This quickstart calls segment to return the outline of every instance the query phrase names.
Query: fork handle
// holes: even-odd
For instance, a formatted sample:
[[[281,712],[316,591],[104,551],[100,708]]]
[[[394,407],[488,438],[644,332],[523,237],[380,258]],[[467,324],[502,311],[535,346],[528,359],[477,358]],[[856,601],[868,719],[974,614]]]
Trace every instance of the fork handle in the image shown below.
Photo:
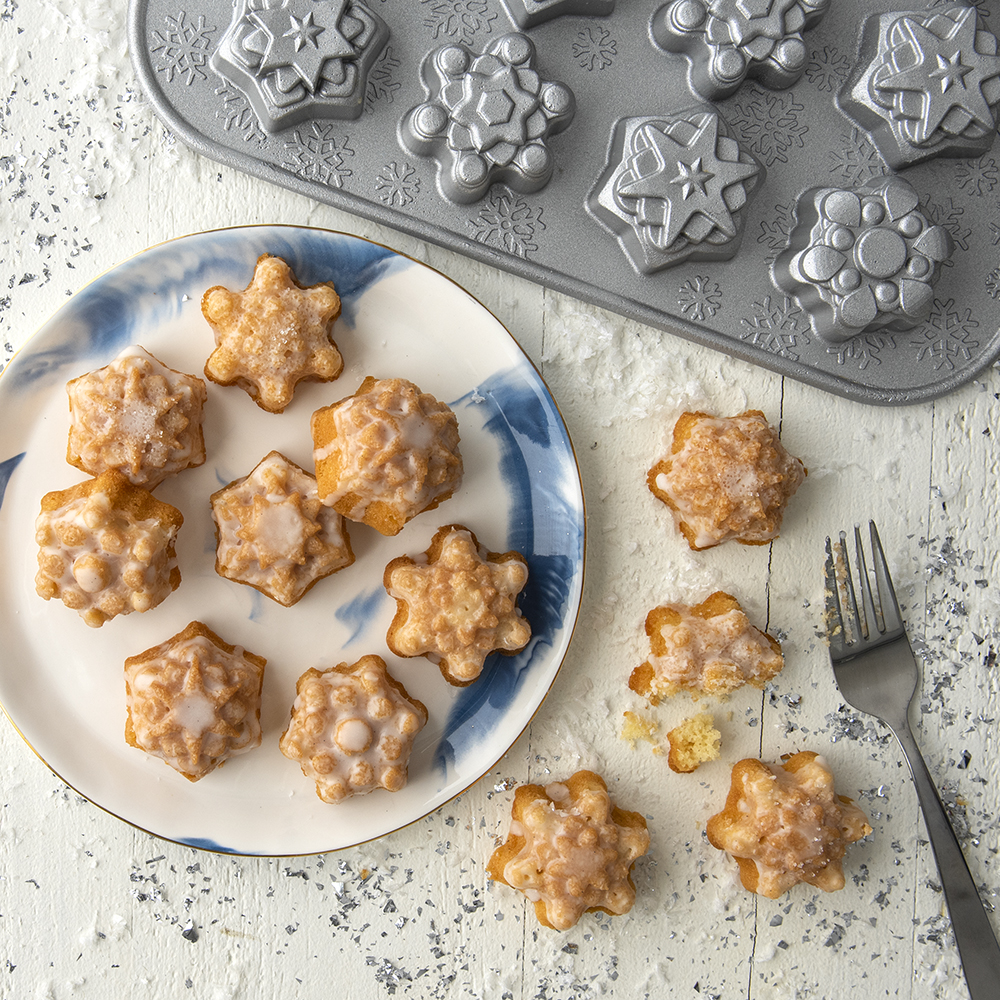
[[[893,730],[899,741],[912,774],[933,851],[936,859],[971,1000],[996,1000],[1000,986],[1000,949],[989,918],[933,780],[907,723]]]

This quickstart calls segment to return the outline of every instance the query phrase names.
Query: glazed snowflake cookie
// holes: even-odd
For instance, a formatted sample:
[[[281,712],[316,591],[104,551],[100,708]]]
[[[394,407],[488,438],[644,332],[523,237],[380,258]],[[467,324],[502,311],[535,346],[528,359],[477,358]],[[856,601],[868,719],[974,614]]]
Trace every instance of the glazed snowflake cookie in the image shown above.
[[[191,782],[200,779],[232,757],[250,751],[261,744],[260,705],[265,659],[237,646],[229,645],[199,620],[166,641],[125,661],[126,709],[125,742],[161,759]]]
[[[181,579],[175,551],[176,535],[184,521],[181,512],[141,487],[135,486],[122,474],[111,469],[100,476],[61,491],[50,492],[41,499],[41,511],[36,521],[36,540],[39,546],[36,592],[46,600],[59,597],[65,605],[77,611],[87,625],[98,628],[113,617],[153,609],[178,587]]]
[[[341,301],[330,282],[306,287],[299,285],[288,264],[280,258],[266,254],[258,259],[251,283],[242,291],[234,291],[218,285],[205,291],[201,310],[215,334],[216,348],[205,363],[205,376],[220,385],[240,385],[263,410],[280,414],[291,401],[296,385],[301,381],[329,382],[337,378],[343,369],[343,359],[331,337],[331,329],[341,310]]]
[[[389,563],[384,572],[384,587],[397,604],[397,611],[387,633],[387,645],[395,654],[407,657],[424,656],[438,665],[445,679],[455,686],[466,686],[480,676],[487,656],[495,650],[509,654],[522,650],[531,637],[531,629],[514,602],[528,580],[527,562],[518,552],[492,553],[481,546],[472,531],[461,525],[447,525],[437,531],[426,553],[416,557],[402,556]]]
[[[457,418],[447,405],[403,378],[377,380],[369,375],[354,395],[314,412],[311,423],[319,498],[350,520],[365,523],[387,536],[397,534],[409,520],[421,512],[434,509],[460,487],[463,474]]]
[[[172,370],[139,346],[127,347],[108,365],[70,381],[66,387],[69,399],[70,419],[66,461],[95,477],[111,469],[119,471],[134,484],[152,489],[170,475],[204,463],[206,457],[202,426],[206,389],[202,379]]]
[[[753,625],[734,597],[718,590],[699,605],[667,604],[652,609],[647,616],[645,627],[651,649],[648,659],[633,671],[629,680],[630,689],[647,698],[654,705],[684,689],[693,694],[726,695],[747,683],[761,688],[782,669],[784,663],[779,642]]]
[[[800,487],[807,474],[802,462],[788,453],[761,411],[749,410],[736,416],[719,418],[703,412],[684,412],[678,419],[673,430],[670,454],[648,470],[647,485],[650,491],[671,510],[678,529],[693,550],[702,550],[732,539],[748,546],[765,544],[778,536],[788,501]]]
[[[319,580],[352,564],[354,560],[342,515],[322,504],[317,495],[315,478],[277,451],[272,451],[246,476],[231,483],[211,496],[212,510],[217,528],[216,570],[221,576],[253,587],[283,606],[292,606]]]
[[[398,792],[408,780],[408,763],[415,737],[428,720],[426,707],[409,696],[405,688],[388,673],[385,662],[377,655],[366,655],[353,664],[343,664],[321,671],[311,667],[300,677],[288,727],[279,740],[281,752],[290,759],[298,761],[305,776],[314,780],[318,797],[327,803],[338,803],[354,795],[367,793],[378,787]]]
[[[544,786],[529,784],[516,788],[509,837],[492,855],[486,867],[492,879],[522,892],[533,905],[540,924],[560,931],[574,927],[584,912],[599,911],[613,915],[625,914],[634,906],[636,891],[630,874],[636,861],[648,851],[650,839],[645,820],[639,813],[624,811],[612,802],[602,777],[584,769],[562,782],[553,782]]]
[[[714,847],[728,852],[737,862],[742,883],[747,890],[774,899],[801,882],[829,892],[845,887],[842,863],[848,845],[873,832],[865,815],[851,800],[835,793],[833,777],[824,759],[813,752],[799,752],[774,768],[757,759],[745,759],[733,766],[731,787],[723,810],[708,820],[707,837]]]
[[[775,285],[795,298],[808,316],[816,334],[829,342],[841,342],[871,330],[910,330],[929,314],[942,264],[950,258],[955,244],[945,227],[933,224],[921,209],[916,191],[900,177],[892,176],[872,181],[855,189],[813,188],[800,195],[795,209],[796,221],[787,246],[775,259],[772,272]]]

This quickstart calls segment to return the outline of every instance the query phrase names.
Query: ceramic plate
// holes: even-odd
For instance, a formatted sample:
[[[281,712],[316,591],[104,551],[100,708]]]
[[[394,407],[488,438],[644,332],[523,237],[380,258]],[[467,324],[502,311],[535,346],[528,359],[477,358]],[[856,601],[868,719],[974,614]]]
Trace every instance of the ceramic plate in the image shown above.
[[[242,854],[295,855],[342,848],[389,833],[427,814],[472,784],[498,760],[525,728],[555,679],[576,622],[583,581],[584,511],[579,472],[566,428],[539,374],[498,320],[456,284],[424,265],[351,235],[291,227],[250,227],[187,236],[149,250],[119,265],[72,297],[15,357],[0,378],[0,562],[7,570],[0,582],[0,703],[24,738],[57,775],[97,805],[149,832],[189,845]],[[65,382],[109,362],[127,345],[140,344],[173,369],[199,374],[215,340],[199,309],[202,294],[209,286],[245,287],[262,252],[285,257],[303,285],[332,279],[344,303],[333,333],[347,366],[335,384],[301,384],[283,415],[266,414],[240,389],[209,384],[204,427],[209,461],[159,485],[156,496],[179,507],[186,518],[176,544],[183,583],[162,605],[91,629],[70,608],[35,595],[33,525],[42,495],[85,478],[64,461],[68,426]],[[315,409],[350,395],[366,375],[407,378],[453,407],[459,420],[466,477],[460,490],[439,509],[416,517],[393,539],[360,525],[348,525],[356,563],[319,583],[293,608],[283,608],[250,588],[223,579],[214,572],[215,538],[208,497],[214,490],[247,473],[273,448],[311,470],[310,415]],[[262,710],[263,744],[194,784],[124,741],[123,660],[177,633],[193,619],[201,619],[224,638],[267,658]],[[395,606],[382,587],[383,568],[396,555],[422,553],[440,524],[465,523],[491,551],[518,550],[529,562],[530,579],[518,602],[534,631],[529,645],[516,656],[491,655],[479,680],[465,689],[452,688],[429,660],[395,658],[384,640]],[[369,652],[381,655],[412,696],[426,704],[431,718],[414,745],[408,786],[395,794],[381,790],[334,805],[323,804],[297,766],[277,750],[301,672],[356,660]]]

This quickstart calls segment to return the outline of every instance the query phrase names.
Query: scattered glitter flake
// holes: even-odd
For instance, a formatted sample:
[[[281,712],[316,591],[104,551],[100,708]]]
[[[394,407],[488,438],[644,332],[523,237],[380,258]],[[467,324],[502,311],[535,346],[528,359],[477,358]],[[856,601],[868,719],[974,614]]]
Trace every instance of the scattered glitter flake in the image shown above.
[[[573,56],[581,67],[589,71],[602,70],[611,66],[617,53],[617,42],[604,27],[589,27],[576,33],[572,48]]]
[[[720,307],[722,290],[715,282],[711,282],[707,276],[697,276],[684,282],[678,292],[678,304],[687,318],[700,322],[714,316]]]
[[[753,303],[753,316],[741,319],[740,340],[747,340],[756,346],[791,360],[798,360],[799,356],[795,348],[809,343],[810,337],[799,325],[802,315],[801,309],[787,296],[776,297],[766,296],[763,301]]]
[[[820,92],[835,92],[847,77],[851,66],[851,59],[833,46],[825,46],[820,50],[814,52],[810,61],[805,70],[805,75],[808,81],[817,87]]]
[[[394,80],[394,72],[401,65],[400,60],[395,57],[391,46],[386,46],[382,53],[369,74],[366,95],[366,106],[369,110],[378,100],[383,100],[387,103],[393,103],[397,92],[402,84]]]
[[[996,268],[987,275],[985,281],[986,289],[989,295],[994,299],[1000,299],[1000,268]]]
[[[222,99],[222,106],[217,112],[217,117],[222,119],[224,130],[242,134],[243,141],[261,144],[267,139],[256,116],[242,92],[226,84],[216,90],[216,95]]]
[[[345,157],[354,157],[354,151],[349,145],[349,138],[335,135],[335,126],[331,123],[323,123],[312,121],[308,129],[295,129],[292,140],[285,143],[285,166],[307,180],[314,180],[338,188],[343,186],[344,178],[351,176],[352,171],[345,166]]]
[[[881,364],[880,352],[884,349],[891,349],[896,347],[895,339],[892,335],[876,334],[857,336],[846,342],[827,347],[827,353],[837,355],[838,365],[844,365],[848,362],[852,362],[861,370],[865,370],[870,364]]]
[[[921,210],[932,224],[939,225],[947,229],[955,244],[956,248],[967,251],[969,247],[968,239],[971,234],[971,229],[963,226],[961,218],[965,212],[964,207],[955,205],[952,198],[948,197],[941,203],[934,202],[928,196],[921,204]],[[944,261],[942,266],[953,266],[954,260]]]
[[[984,156],[977,159],[961,160],[957,162],[955,172],[957,187],[971,194],[981,195],[992,192],[998,182],[998,168],[995,160],[991,157]]]
[[[412,203],[420,190],[420,181],[415,167],[408,163],[391,162],[383,167],[375,179],[375,189],[380,200],[385,204],[392,207],[403,207]]]
[[[432,37],[436,39],[446,36],[455,38],[468,44],[477,33],[490,33],[497,15],[489,10],[488,0],[419,0],[427,8],[423,24],[432,31]]]
[[[931,314],[910,343],[917,351],[917,359],[921,361],[928,360],[933,362],[935,370],[954,370],[956,361],[965,362],[971,360],[973,350],[979,347],[979,340],[975,338],[974,331],[978,329],[980,323],[972,318],[970,309],[956,310],[954,298],[944,302],[935,298]]]
[[[789,236],[795,224],[794,209],[794,202],[789,202],[776,205],[769,219],[762,220],[760,224],[761,230],[756,242],[764,244],[768,247],[767,263],[771,265],[778,253],[787,247]]]
[[[809,126],[799,121],[799,115],[805,110],[804,105],[796,102],[792,94],[765,91],[755,85],[750,87],[744,87],[732,101],[726,116],[741,138],[743,144],[769,167],[776,162],[787,163],[789,148],[802,148]]]
[[[825,715],[825,722],[831,742],[837,742],[843,739],[886,746],[892,743],[895,737],[885,724],[877,723],[869,716],[859,716],[845,705],[841,705],[836,712]]]
[[[890,173],[890,169],[885,162],[876,148],[862,132],[854,127],[849,137],[845,137],[840,144],[836,145],[831,152],[831,162],[830,173],[850,186],[857,186],[876,177]]]
[[[205,68],[212,50],[212,34],[217,29],[207,24],[203,15],[199,15],[196,22],[189,22],[187,13],[181,9],[176,16],[165,15],[166,27],[164,32],[152,30],[150,51],[157,57],[156,70],[165,74],[167,81],[171,83],[176,75],[183,78],[188,87],[197,79],[207,80]]]
[[[474,237],[478,242],[499,247],[522,258],[539,248],[535,238],[536,232],[545,229],[541,208],[533,208],[512,193],[501,189],[489,196],[488,204],[482,207],[477,217],[468,221]]]

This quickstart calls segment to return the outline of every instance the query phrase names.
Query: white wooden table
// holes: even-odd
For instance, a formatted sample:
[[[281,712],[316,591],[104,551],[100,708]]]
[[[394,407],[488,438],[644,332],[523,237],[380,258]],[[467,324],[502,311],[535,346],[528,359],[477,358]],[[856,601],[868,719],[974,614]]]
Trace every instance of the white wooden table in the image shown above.
[[[997,732],[1000,707],[996,434],[1000,378],[996,370],[935,404],[881,410],[835,398],[230,171],[173,143],[135,92],[125,49],[125,0],[0,2],[0,52],[6,72],[0,138],[0,359],[4,362],[70,294],[114,264],[158,241],[209,228],[266,222],[320,226],[368,236],[429,263],[461,283],[498,315],[540,368],[564,414],[578,454],[589,514],[587,583],[576,637],[555,686],[529,729],[483,780],[444,808],[401,832],[350,851],[291,860],[227,858],[160,841],[106,814],[60,783],[4,720],[0,727],[0,998],[146,997],[158,1000],[288,997],[638,998],[962,998],[967,995],[913,788],[892,738],[872,720],[846,710],[834,687],[820,631],[821,557],[824,536],[872,515],[878,521],[924,673],[919,732],[926,757],[958,824],[969,863],[986,899],[997,900],[1000,809]],[[648,815],[652,850],[636,865],[637,904],[621,919],[589,914],[563,934],[541,929],[519,895],[489,883],[483,864],[507,826],[514,785],[569,774],[583,766],[604,772],[620,805]],[[723,734],[723,757],[689,776],[674,775],[645,742],[631,749],[620,737],[623,710],[640,708],[667,729],[692,709],[682,698],[649,712],[626,688],[627,676],[646,653],[642,624],[649,607],[721,588],[737,594],[754,617],[782,637],[787,667],[766,691],[744,690],[713,709]],[[829,759],[841,791],[858,799],[875,831],[847,853],[847,888],[829,895],[801,885],[777,901],[756,898],[739,887],[734,865],[704,839],[705,821],[724,801],[732,763],[744,756],[777,757],[799,749],[816,749]],[[690,553],[644,485],[645,471],[663,451],[674,416],[685,407],[732,413],[762,408],[810,472],[773,546]]]

